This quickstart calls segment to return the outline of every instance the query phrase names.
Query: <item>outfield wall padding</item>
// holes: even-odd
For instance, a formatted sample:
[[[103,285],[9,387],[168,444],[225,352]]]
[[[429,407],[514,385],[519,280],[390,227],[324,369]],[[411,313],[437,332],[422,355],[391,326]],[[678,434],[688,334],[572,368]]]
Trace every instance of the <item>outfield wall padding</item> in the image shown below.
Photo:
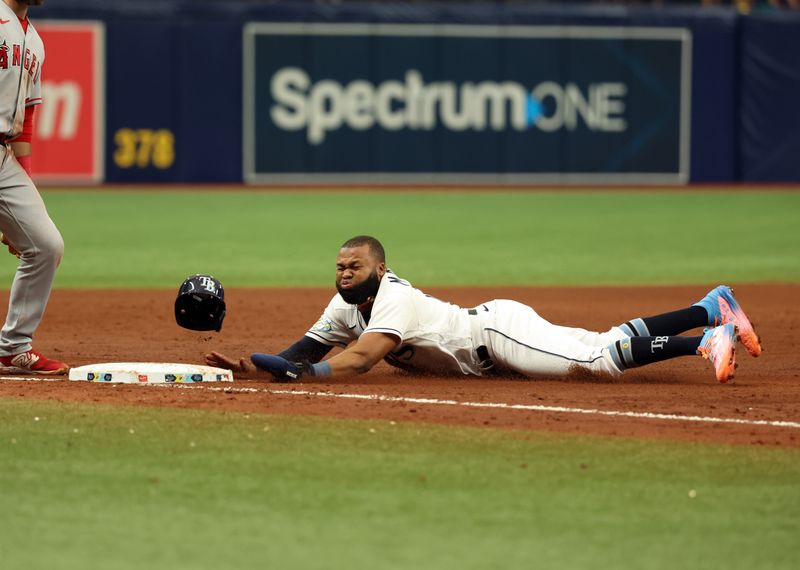
[[[448,3],[444,4],[274,2],[263,6],[243,1],[59,1],[37,8],[36,18],[104,21],[106,47],[105,179],[110,182],[240,182],[246,177],[248,157],[256,142],[245,137],[255,118],[243,111],[244,31],[249,22],[397,24],[483,26],[644,28],[685,30],[691,39],[686,174],[666,177],[667,182],[800,181],[800,162],[795,159],[800,142],[800,119],[795,107],[800,91],[797,62],[800,58],[800,16],[788,13],[741,16],[733,10],[714,8],[628,8],[616,6],[528,6],[513,4]],[[436,127],[428,138],[373,128],[367,133],[342,128],[334,148],[320,150],[286,135],[260,153],[280,166],[279,153],[297,162],[301,173],[330,172],[331,164],[343,173],[366,172],[366,180],[382,180],[386,168],[401,168],[405,174],[446,174],[432,181],[447,181],[446,173],[457,167],[467,176],[484,174],[488,181],[505,181],[495,175],[527,168],[553,171],[555,181],[570,181],[569,174],[604,174],[649,172],[673,168],[677,129],[668,130],[678,118],[674,102],[653,114],[662,117],[661,125],[647,117],[627,139],[594,136],[581,124],[575,132],[543,137],[534,145],[519,132],[459,132]],[[654,90],[637,89],[625,108],[644,117],[663,91],[665,101],[678,95],[670,90],[673,75],[657,76],[659,54],[640,60],[637,50],[621,41],[617,50],[627,70]],[[441,57],[429,77],[474,82],[503,79],[503,60],[470,78],[469,64]],[[578,85],[587,99],[595,65],[581,70],[581,60],[565,58],[552,66],[553,76]],[[133,136],[137,145],[153,144],[152,157],[144,152],[135,160],[120,160],[120,140]],[[391,80],[388,70],[374,67],[380,60],[365,54],[369,77]],[[357,78],[345,60],[336,71],[342,84]],[[307,36],[296,47],[314,57],[314,39]],[[625,150],[605,160],[593,160],[609,148]],[[342,146],[360,150],[356,156],[340,155]],[[535,153],[547,167],[524,160]],[[480,149],[493,149],[491,161],[482,156]],[[524,69],[517,69],[515,79],[521,86]],[[402,67],[403,61],[393,60],[393,72]],[[398,160],[403,151],[413,156]],[[536,60],[545,70],[549,63]]]

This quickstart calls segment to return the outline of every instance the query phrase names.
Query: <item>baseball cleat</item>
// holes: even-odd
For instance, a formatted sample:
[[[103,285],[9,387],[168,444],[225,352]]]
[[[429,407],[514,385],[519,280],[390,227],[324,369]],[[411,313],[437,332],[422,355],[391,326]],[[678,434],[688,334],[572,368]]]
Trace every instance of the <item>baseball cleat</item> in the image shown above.
[[[751,356],[756,357],[760,355],[762,351],[760,339],[751,323],[734,296],[731,287],[721,285],[712,290],[700,301],[694,305],[704,307],[708,313],[710,326],[714,327],[732,323],[737,327],[741,342]]]
[[[735,345],[737,338],[736,326],[731,323],[725,325],[706,329],[698,348],[698,353],[714,365],[716,377],[720,383],[724,383],[733,378],[734,371],[737,366],[735,360]]]
[[[63,362],[49,359],[34,350],[30,350],[19,354],[0,357],[0,365],[15,369],[22,372],[27,372],[44,375],[55,375],[66,374],[69,370],[69,366]]]

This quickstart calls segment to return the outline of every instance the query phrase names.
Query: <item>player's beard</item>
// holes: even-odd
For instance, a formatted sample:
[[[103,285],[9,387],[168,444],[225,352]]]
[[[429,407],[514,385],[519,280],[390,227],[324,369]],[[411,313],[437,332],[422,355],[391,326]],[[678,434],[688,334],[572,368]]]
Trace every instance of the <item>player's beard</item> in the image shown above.
[[[43,4],[44,0],[23,0],[23,2],[30,6],[39,6]]]
[[[336,286],[337,290],[347,304],[361,305],[368,301],[370,297],[374,298],[377,295],[380,284],[380,278],[376,271],[372,273],[361,283],[349,289],[343,289],[337,280]]]

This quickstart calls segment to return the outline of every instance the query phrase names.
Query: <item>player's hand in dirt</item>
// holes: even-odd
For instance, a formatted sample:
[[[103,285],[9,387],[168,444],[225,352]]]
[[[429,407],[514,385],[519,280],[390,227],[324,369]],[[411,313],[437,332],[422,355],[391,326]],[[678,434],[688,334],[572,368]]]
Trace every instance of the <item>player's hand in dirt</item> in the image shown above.
[[[229,369],[235,373],[253,374],[257,371],[256,367],[249,359],[243,358],[235,359],[222,354],[218,352],[213,351],[210,353],[205,355],[205,361],[207,365],[222,368]]]
[[[9,253],[10,253],[20,259],[21,254],[19,250],[17,250],[15,246],[9,241],[5,234],[0,234],[0,242],[7,246]]]

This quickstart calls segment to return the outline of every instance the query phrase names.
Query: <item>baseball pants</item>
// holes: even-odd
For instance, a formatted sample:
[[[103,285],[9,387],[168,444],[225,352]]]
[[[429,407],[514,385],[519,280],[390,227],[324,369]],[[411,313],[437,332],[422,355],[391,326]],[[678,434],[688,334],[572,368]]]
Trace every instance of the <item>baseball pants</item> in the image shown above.
[[[0,333],[0,356],[14,355],[30,349],[33,335],[41,320],[48,302],[55,273],[63,255],[64,247],[62,236],[49,216],[40,194],[7,145],[0,147],[0,229],[21,254],[19,264],[11,287],[8,311],[5,323]]]
[[[486,310],[475,315],[480,319],[481,337],[497,367],[509,369],[528,376],[566,376],[577,368],[618,376],[622,373],[614,363],[607,348],[612,343],[627,336],[617,326],[603,333],[552,324],[537,314],[531,307],[512,300],[494,300],[482,305]]]

